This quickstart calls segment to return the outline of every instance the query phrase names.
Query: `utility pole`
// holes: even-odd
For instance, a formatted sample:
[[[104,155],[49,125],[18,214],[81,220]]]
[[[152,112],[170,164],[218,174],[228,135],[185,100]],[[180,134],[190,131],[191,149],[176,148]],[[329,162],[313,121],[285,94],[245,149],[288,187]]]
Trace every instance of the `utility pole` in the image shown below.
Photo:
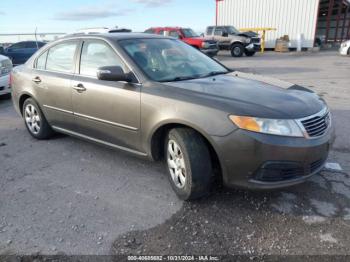
[[[221,2],[225,0],[216,0],[216,24],[215,24],[217,27],[218,23],[218,15],[219,11],[218,6],[220,1]]]

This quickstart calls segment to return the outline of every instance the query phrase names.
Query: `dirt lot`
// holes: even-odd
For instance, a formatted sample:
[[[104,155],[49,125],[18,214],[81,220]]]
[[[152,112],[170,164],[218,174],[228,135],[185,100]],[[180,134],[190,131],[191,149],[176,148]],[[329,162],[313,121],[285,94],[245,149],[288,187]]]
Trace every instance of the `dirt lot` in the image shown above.
[[[265,193],[220,189],[210,197],[193,203],[181,203],[174,195],[167,181],[162,164],[148,162],[120,152],[111,150],[69,137],[61,136],[49,141],[36,141],[28,135],[21,120],[15,113],[9,100],[0,99],[0,253],[11,253],[30,254],[38,252],[46,254],[64,253],[69,254],[210,254],[309,254],[350,254],[349,236],[350,232],[350,141],[349,137],[350,119],[350,58],[339,57],[336,52],[321,52],[323,53],[283,54],[268,53],[249,58],[233,59],[225,52],[218,57],[226,65],[237,70],[268,75],[309,87],[324,97],[331,107],[338,136],[328,161],[340,164],[343,170],[338,172],[326,170],[303,185],[281,191]]]

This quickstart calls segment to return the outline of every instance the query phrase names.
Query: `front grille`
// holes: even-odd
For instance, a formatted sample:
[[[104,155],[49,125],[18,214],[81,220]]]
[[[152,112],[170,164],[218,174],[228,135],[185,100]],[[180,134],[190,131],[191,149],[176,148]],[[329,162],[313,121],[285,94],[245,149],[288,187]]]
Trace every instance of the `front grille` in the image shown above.
[[[217,42],[218,41],[212,40],[205,40],[205,42],[208,42],[210,44],[215,44],[216,46]]]
[[[209,47],[206,49],[217,49],[218,47],[217,41],[211,40],[206,40],[207,43],[209,43]]]
[[[320,170],[323,166],[326,160],[327,159],[323,158],[309,164],[305,165],[301,163],[297,162],[282,162],[284,161],[278,162],[270,161],[266,162],[263,166],[256,171],[255,175],[255,179],[261,181],[267,182],[271,182],[286,181],[295,179],[310,175]]]
[[[324,165],[325,161],[325,159],[321,159],[319,160],[318,160],[310,164],[310,173],[313,173],[319,169]]]
[[[258,43],[259,45],[260,42],[260,38],[256,37],[252,37],[254,38],[251,38],[252,43],[256,43],[254,44]]]
[[[326,133],[327,130],[330,125],[330,121],[331,121],[329,112],[322,116],[315,116],[301,121],[301,122],[305,129],[307,133],[310,137],[317,137],[322,135]]]

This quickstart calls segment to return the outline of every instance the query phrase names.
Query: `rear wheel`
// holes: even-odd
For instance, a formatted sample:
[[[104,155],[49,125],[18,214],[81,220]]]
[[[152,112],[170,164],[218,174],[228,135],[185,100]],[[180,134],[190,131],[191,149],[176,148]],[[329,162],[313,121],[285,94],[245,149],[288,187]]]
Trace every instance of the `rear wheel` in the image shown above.
[[[191,200],[199,198],[209,194],[210,188],[212,183],[213,173],[211,159],[209,150],[202,136],[193,130],[188,128],[175,128],[170,131],[165,142],[166,162],[168,169],[170,182],[173,189],[181,200]]]
[[[245,54],[245,55],[249,57],[254,56],[256,52],[254,51],[247,51],[246,49]]]
[[[242,57],[242,56],[244,52],[244,47],[243,45],[239,43],[236,43],[231,46],[231,56],[234,57]]]
[[[37,139],[47,139],[51,137],[54,133],[54,132],[48,123],[45,117],[40,109],[38,105],[32,98],[29,98],[24,102],[23,107],[23,116],[25,124],[27,128],[27,129],[32,136]]]
[[[347,55],[350,55],[350,47],[347,52]]]

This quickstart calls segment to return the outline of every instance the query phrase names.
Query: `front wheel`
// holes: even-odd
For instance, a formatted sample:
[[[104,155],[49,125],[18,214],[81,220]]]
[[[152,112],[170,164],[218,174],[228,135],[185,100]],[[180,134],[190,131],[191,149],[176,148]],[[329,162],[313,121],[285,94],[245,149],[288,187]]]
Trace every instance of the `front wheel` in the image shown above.
[[[347,52],[347,55],[350,55],[350,47]]]
[[[35,138],[41,140],[50,138],[54,133],[43,114],[38,105],[32,98],[29,98],[24,102],[23,107],[23,116],[26,127],[30,134]]]
[[[209,193],[213,178],[212,164],[209,150],[202,136],[192,129],[186,128],[175,128],[168,133],[166,141],[165,140],[166,164],[168,169],[170,182],[173,189],[179,198],[183,200],[190,200],[197,199],[209,194]]]
[[[254,51],[247,51],[246,49],[245,54],[245,55],[249,57],[254,56],[256,52]]]
[[[239,43],[236,43],[231,46],[231,56],[234,57],[242,57],[242,56],[244,52],[244,47],[243,45]]]

